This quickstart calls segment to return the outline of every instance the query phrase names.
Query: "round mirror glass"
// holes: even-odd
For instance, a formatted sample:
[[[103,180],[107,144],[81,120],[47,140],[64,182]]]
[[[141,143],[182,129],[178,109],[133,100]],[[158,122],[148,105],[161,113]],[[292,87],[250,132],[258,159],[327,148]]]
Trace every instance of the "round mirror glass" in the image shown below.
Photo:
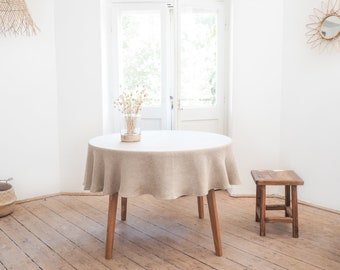
[[[331,16],[329,16],[324,19],[321,25],[320,32],[321,36],[325,39],[332,39],[339,35],[340,31],[340,17],[333,15]]]

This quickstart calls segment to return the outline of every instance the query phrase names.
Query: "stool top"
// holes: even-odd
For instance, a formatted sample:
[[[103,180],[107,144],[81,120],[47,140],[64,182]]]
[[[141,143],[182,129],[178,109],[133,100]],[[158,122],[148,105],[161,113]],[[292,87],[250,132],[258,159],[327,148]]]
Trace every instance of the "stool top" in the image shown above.
[[[257,185],[303,185],[304,181],[292,170],[252,170],[251,173],[252,176],[254,181]]]

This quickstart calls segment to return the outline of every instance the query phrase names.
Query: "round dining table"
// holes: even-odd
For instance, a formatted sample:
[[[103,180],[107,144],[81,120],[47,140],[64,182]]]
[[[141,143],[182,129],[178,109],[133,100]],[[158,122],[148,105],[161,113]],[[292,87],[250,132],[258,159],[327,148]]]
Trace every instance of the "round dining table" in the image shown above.
[[[84,189],[93,192],[101,192],[105,195],[109,195],[109,202],[105,258],[111,260],[113,249],[118,197],[121,196],[121,220],[126,220],[127,210],[127,198],[139,196],[145,194],[150,194],[159,199],[171,200],[186,195],[197,196],[198,206],[198,214],[200,218],[204,218],[203,196],[207,195],[209,213],[216,256],[222,256],[222,249],[215,195],[215,189],[225,190],[232,185],[240,183],[232,150],[232,141],[229,137],[219,134],[195,131],[159,130],[157,131],[143,131],[140,142],[122,142],[119,134],[111,134],[95,137],[89,141],[84,183]]]

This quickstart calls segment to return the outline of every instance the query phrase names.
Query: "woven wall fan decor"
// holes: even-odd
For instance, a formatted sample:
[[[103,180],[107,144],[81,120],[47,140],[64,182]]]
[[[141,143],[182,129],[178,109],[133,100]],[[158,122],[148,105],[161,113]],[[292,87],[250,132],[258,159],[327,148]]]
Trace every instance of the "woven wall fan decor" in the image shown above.
[[[36,35],[39,28],[35,24],[30,14],[26,4],[25,0],[0,0],[0,34],[4,36],[13,34],[16,35],[22,34],[31,35]]]

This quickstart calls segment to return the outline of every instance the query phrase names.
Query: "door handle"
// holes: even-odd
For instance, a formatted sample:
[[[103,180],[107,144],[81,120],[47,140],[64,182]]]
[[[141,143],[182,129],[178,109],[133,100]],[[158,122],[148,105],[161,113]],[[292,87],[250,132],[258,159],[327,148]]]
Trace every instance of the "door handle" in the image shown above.
[[[172,111],[174,107],[174,100],[173,96],[170,95],[169,97],[170,99],[170,105]]]

